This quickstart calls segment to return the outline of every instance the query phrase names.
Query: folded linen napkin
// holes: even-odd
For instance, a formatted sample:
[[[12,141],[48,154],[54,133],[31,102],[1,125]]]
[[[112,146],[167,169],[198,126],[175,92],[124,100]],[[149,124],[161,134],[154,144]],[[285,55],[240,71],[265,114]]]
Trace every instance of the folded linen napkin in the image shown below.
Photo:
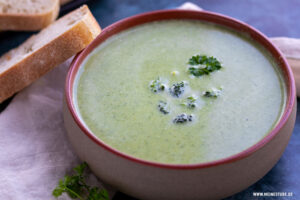
[[[56,185],[59,179],[63,177],[68,171],[80,161],[73,152],[67,140],[63,123],[62,112],[62,101],[65,76],[71,60],[69,60],[52,71],[21,92],[16,95],[10,104],[0,115],[0,161],[1,165],[0,172],[0,199],[12,200],[31,199],[51,199],[51,192]]]
[[[60,178],[61,178],[80,162],[74,153],[66,137],[63,121],[62,112],[62,102],[65,78],[71,59],[56,68],[52,71],[15,96],[10,104],[0,115],[0,199],[11,200],[30,200],[53,199],[51,193]],[[179,8],[186,9],[201,9],[194,4],[186,3]],[[287,50],[283,51],[292,58],[299,59],[300,53],[294,53]],[[272,40],[281,47],[285,46],[280,38]],[[115,189],[109,189],[111,196],[115,193]],[[66,195],[60,199],[69,199]],[[91,175],[91,179],[97,179]],[[99,181],[95,184],[101,185]]]
[[[74,153],[67,139],[64,127],[62,113],[62,107],[63,93],[65,78],[71,59],[56,68],[45,76],[41,78],[29,87],[16,95],[10,104],[0,115],[0,193],[0,200],[30,200],[53,199],[52,192],[58,182],[66,173],[70,173],[73,167],[75,167],[80,161]],[[97,182],[95,177],[91,173],[89,179],[96,185],[101,186],[100,182]],[[110,194],[113,195],[115,190],[109,189]],[[66,195],[59,199],[69,199]]]

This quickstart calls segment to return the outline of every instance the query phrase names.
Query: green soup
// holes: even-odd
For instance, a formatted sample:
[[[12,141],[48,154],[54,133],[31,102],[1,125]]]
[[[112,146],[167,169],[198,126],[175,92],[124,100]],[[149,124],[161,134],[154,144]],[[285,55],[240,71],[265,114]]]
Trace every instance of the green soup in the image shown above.
[[[99,138],[104,142],[114,148],[129,155],[146,160],[167,163],[185,164],[206,162],[224,158],[243,151],[261,140],[276,124],[282,114],[285,103],[286,94],[279,68],[268,53],[261,47],[249,38],[217,25],[191,20],[168,20],[141,25],[122,32],[108,39],[93,51],[83,64],[75,80],[74,98],[77,109],[86,126]],[[217,58],[222,64],[222,68],[207,75],[196,77],[188,72],[188,61],[194,54],[203,54]],[[185,90],[180,96],[176,97],[170,93],[171,85],[183,81],[186,85]],[[165,87],[163,91],[153,92],[150,86],[159,76]],[[192,120],[185,123],[174,123],[174,118],[183,113],[194,116]],[[208,97],[203,94],[212,88],[219,88],[221,92],[218,97]],[[189,96],[196,97],[196,108],[187,107],[186,101]],[[157,105],[162,101],[168,104],[168,113],[162,113]]]

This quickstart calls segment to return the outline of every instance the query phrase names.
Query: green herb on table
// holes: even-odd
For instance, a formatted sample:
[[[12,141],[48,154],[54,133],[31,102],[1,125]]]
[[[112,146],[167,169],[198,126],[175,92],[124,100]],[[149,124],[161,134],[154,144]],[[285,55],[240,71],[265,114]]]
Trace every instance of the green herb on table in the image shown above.
[[[173,119],[173,123],[178,124],[183,124],[187,122],[191,122],[193,119],[193,115],[189,115],[184,113],[182,114],[181,114],[177,116]]]
[[[54,189],[52,193],[54,197],[58,198],[60,196],[64,193],[67,193],[69,197],[73,199],[86,200],[109,200],[109,196],[107,191],[104,189],[100,189],[97,187],[92,187],[87,185],[85,181],[84,174],[85,171],[88,167],[87,163],[84,162],[73,169],[75,173],[74,175],[68,176],[70,175],[65,175],[65,177],[59,181],[58,186]]]
[[[171,95],[175,97],[179,97],[180,95],[184,93],[185,89],[185,87],[187,84],[185,82],[181,81],[182,82],[175,83],[172,85],[173,86],[169,88],[169,91]]]
[[[163,101],[159,101],[158,107],[159,111],[163,113],[164,114],[168,114],[170,112],[169,107],[167,103]]]
[[[159,76],[156,80],[151,81],[150,86],[149,86],[152,92],[156,93],[160,91],[164,91],[166,87],[162,82]]]
[[[197,107],[197,106],[196,102],[197,98],[198,97],[190,96],[186,98],[186,102],[179,104],[185,106],[191,109],[193,109]]]
[[[214,57],[209,57],[205,55],[194,55],[196,56],[191,56],[193,57],[189,59],[188,63],[190,66],[188,69],[189,73],[194,74],[192,75],[199,77],[197,76],[207,75],[214,71],[219,70],[222,68],[221,63]]]
[[[219,89],[213,88],[209,90],[208,90],[204,92],[203,93],[204,98],[205,97],[209,97],[216,98],[220,96],[222,91],[222,89]]]

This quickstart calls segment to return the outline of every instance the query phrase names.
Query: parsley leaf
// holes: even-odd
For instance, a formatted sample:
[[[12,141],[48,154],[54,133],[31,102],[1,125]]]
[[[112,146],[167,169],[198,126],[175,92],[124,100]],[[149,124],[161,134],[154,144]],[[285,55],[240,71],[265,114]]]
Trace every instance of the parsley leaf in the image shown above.
[[[198,76],[207,75],[214,71],[219,70],[222,68],[221,63],[214,57],[209,57],[205,55],[194,55],[196,56],[191,56],[193,57],[189,59],[188,64],[191,65],[188,69],[189,72],[195,76]]]
[[[107,191],[105,190],[100,190],[100,189],[96,187],[92,187],[94,188],[90,189],[89,196],[88,194],[87,200],[105,200],[109,199],[109,196]]]
[[[108,194],[106,190],[95,187],[92,188],[85,183],[84,174],[86,168],[87,170],[88,166],[85,162],[75,167],[73,170],[76,173],[70,176],[66,174],[63,179],[59,180],[58,186],[53,190],[52,195],[57,198],[63,194],[63,193],[67,193],[70,198],[74,199],[85,200],[85,199],[90,200],[109,200],[109,198]]]

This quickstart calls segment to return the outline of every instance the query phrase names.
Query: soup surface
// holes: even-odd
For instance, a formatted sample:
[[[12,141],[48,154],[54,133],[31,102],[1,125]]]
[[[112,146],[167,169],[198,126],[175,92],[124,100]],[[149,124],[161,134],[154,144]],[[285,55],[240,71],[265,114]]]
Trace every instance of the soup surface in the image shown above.
[[[110,146],[129,155],[146,160],[167,163],[185,164],[206,162],[227,157],[245,150],[259,141],[275,126],[282,113],[285,102],[285,87],[277,65],[273,61],[270,55],[266,54],[264,49],[247,37],[217,25],[191,20],[170,20],[144,24],[122,32],[108,39],[93,51],[91,55],[86,59],[77,76],[74,89],[74,100],[81,117],[87,126],[97,137]],[[189,59],[196,54],[212,56],[218,60],[223,65],[220,69],[198,76],[193,75],[189,70]],[[178,93],[174,93],[175,86],[180,83],[184,84]],[[196,65],[196,69],[205,68],[204,64]]]

